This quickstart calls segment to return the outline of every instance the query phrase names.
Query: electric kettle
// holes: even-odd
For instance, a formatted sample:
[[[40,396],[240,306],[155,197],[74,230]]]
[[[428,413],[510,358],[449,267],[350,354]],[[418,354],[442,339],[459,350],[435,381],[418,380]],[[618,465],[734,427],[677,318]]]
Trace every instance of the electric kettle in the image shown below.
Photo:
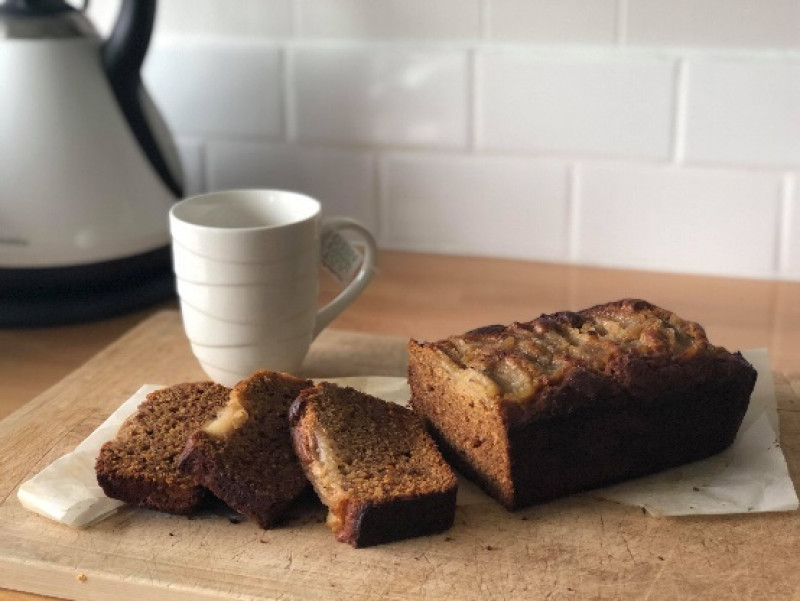
[[[109,38],[103,41],[83,12],[61,0],[0,0],[0,327],[33,326],[64,324],[110,316],[144,307],[174,295],[169,244],[168,209],[182,194],[182,175],[177,152],[164,123],[141,82],[140,71],[149,44],[156,8],[155,0],[124,0]]]

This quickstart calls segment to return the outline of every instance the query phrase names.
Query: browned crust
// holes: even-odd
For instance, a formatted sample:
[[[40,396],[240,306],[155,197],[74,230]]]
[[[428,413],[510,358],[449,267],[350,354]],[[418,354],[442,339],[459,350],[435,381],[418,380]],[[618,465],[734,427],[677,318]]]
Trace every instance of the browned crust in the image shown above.
[[[178,515],[191,515],[203,507],[212,497],[204,487],[192,483],[180,485],[170,484],[144,477],[130,477],[122,478],[114,477],[104,473],[97,473],[97,480],[107,497],[120,500],[141,507]]]
[[[603,395],[616,401],[604,407],[586,408],[571,416],[547,421],[531,421],[508,430],[514,496],[508,508],[513,509],[569,494],[649,474],[716,454],[732,444],[748,406],[751,392],[755,382],[755,372],[742,360],[730,359],[708,366],[706,383],[690,388],[678,388],[657,394],[643,402],[641,398],[633,399],[623,391],[605,388]],[[568,384],[557,393],[567,398],[576,393]]]
[[[392,499],[382,503],[348,503],[343,527],[336,535],[337,541],[347,543],[356,548],[362,548],[419,536],[435,534],[445,531],[452,527],[454,520],[457,489],[455,487],[444,492],[417,497]]]
[[[652,353],[613,352],[603,371],[574,363],[538,391],[534,398],[510,401],[500,397],[477,399],[456,390],[437,353],[439,343],[409,342],[409,381],[412,391],[411,406],[425,418],[447,459],[510,510],[586,489],[650,473],[715,454],[732,444],[747,408],[757,372],[741,356],[709,344],[701,325],[683,322],[691,342],[678,358],[654,340]],[[542,329],[581,326],[589,316],[651,312],[664,319],[675,318],[671,313],[644,301],[627,299],[575,313],[565,312],[540,317],[529,326]],[[470,332],[462,337],[480,344],[486,338],[504,336],[506,326],[491,326]],[[469,439],[492,439],[491,448],[470,448]],[[480,420],[495,425],[469,431]],[[453,407],[464,414],[454,416]]]

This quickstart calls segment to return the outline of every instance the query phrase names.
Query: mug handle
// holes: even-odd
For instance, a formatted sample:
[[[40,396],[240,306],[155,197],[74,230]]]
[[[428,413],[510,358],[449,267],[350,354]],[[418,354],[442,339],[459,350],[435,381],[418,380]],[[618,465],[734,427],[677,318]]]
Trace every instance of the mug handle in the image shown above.
[[[346,287],[332,300],[319,310],[316,317],[313,338],[316,338],[321,331],[350,304],[354,301],[367,285],[374,274],[377,261],[378,248],[374,238],[368,229],[358,222],[352,219],[344,217],[335,217],[322,220],[322,229],[323,234],[326,230],[348,230],[356,233],[365,244],[365,251],[359,271]]]

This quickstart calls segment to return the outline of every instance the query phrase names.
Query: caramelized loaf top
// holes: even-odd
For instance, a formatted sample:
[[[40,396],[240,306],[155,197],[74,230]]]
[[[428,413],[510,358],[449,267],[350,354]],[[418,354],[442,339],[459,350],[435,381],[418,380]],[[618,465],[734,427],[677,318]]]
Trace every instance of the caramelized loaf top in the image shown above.
[[[609,381],[617,390],[626,389],[626,396],[648,397],[670,388],[690,386],[737,368],[753,369],[741,357],[711,344],[701,326],[642,300],[626,299],[575,312],[561,312],[542,316],[529,322],[488,326],[432,343],[410,343],[412,361],[424,354],[433,360],[463,386],[479,390],[482,396],[496,401],[524,406],[526,414],[552,415],[568,409],[548,404],[547,393],[566,384],[573,385],[577,393],[574,397],[587,401],[598,395],[580,394],[591,388],[609,390]],[[604,394],[605,399],[616,395]]]

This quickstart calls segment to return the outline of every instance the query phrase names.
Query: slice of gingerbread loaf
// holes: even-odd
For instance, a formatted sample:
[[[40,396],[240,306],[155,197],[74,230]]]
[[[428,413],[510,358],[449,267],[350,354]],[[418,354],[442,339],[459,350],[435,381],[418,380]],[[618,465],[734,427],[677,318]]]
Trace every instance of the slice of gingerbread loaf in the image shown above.
[[[228,401],[229,389],[211,382],[179,384],[150,393],[134,414],[123,423],[114,439],[105,443],[100,449],[95,465],[97,481],[107,496],[141,507],[177,514],[189,514],[200,508],[209,492],[191,476],[178,470],[178,460],[190,434],[215,416],[218,410]]]
[[[457,485],[455,476],[426,432],[420,419],[408,409],[362,393],[357,390],[320,382],[315,388],[303,390],[289,411],[294,448],[306,473],[321,500],[329,508],[328,523],[339,541],[362,547],[443,531],[453,525]]]
[[[411,405],[428,423],[448,460],[510,510],[701,459],[722,451],[733,442],[746,410],[758,374],[742,356],[710,343],[702,326],[643,300],[625,299],[578,311],[544,315],[529,322],[490,326],[434,342],[410,341],[409,383],[412,391]]]
[[[303,389],[312,386],[312,382],[285,374],[268,371],[260,371],[233,387],[228,402],[216,419],[208,422],[191,435],[180,458],[180,469],[206,487],[233,509],[253,520],[264,529],[273,526],[288,507],[309,485],[292,448],[287,415],[290,405]]]

